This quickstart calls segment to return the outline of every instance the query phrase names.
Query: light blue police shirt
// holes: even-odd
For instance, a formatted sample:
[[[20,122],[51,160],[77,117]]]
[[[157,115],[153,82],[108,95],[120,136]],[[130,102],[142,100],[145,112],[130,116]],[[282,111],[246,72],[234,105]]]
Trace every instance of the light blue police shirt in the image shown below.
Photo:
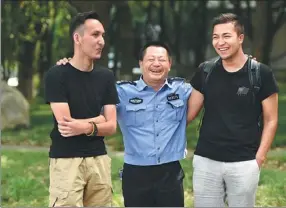
[[[124,162],[128,164],[145,166],[150,165],[157,165],[179,160],[185,158],[186,142],[187,109],[188,99],[192,90],[191,85],[182,78],[167,78],[162,88],[157,92],[146,84],[141,77],[138,81],[121,81],[116,84],[120,102],[117,106],[117,120],[123,135],[123,140],[125,149],[124,158]]]

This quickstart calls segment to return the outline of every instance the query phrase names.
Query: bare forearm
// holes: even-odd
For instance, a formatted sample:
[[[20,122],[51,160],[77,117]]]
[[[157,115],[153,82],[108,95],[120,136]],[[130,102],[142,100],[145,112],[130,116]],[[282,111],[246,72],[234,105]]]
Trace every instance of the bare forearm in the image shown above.
[[[258,153],[256,154],[265,159],[268,152],[274,139],[277,128],[278,122],[276,121],[270,121],[266,123],[265,122],[262,134],[261,141],[259,148],[257,152]]]
[[[100,136],[109,136],[115,134],[116,132],[117,123],[113,121],[108,121],[103,123],[97,124],[97,127],[98,131],[97,135]]]
[[[110,121],[108,122],[96,123],[98,134],[97,132],[97,136],[109,136],[114,134],[115,132],[116,134],[116,122],[114,125],[114,123]],[[78,120],[83,125],[80,125],[80,132],[82,132],[82,134],[90,134],[93,130],[93,126],[89,122],[93,120],[86,119],[84,120]]]
[[[84,128],[80,130],[83,130],[86,134],[90,134],[93,130],[93,125],[87,122],[93,121],[96,125],[97,129],[97,136],[108,136],[113,135],[116,131],[117,122],[116,117],[116,106],[114,105],[105,105],[104,108],[104,115],[101,115],[97,117],[88,119],[83,119],[79,122],[84,124],[83,126]]]
[[[116,134],[116,122],[109,121],[105,121],[107,122],[96,123],[97,131],[98,133],[95,135],[100,136],[109,136],[114,134],[115,132]],[[91,119],[80,119],[76,120],[79,122],[78,128],[80,133],[83,134],[90,134],[93,130],[93,125],[90,123],[89,122],[93,120]]]
[[[99,115],[99,116],[91,118],[85,119],[78,119],[79,121],[88,122],[95,122],[93,123],[98,124],[106,122],[106,120],[104,116],[103,115]]]
[[[198,106],[200,107],[197,107],[197,109],[193,109],[193,110],[190,109],[188,113],[187,120],[187,124],[188,124],[195,119],[201,110],[202,106]]]

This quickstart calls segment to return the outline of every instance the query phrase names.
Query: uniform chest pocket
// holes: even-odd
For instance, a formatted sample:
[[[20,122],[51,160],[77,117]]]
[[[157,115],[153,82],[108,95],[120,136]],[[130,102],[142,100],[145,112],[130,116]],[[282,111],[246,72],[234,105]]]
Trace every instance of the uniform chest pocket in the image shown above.
[[[145,120],[144,115],[146,112],[146,105],[138,105],[134,104],[132,105],[126,105],[126,111],[125,122],[127,126],[139,126],[143,124],[146,119]]]
[[[179,99],[178,100],[168,101],[167,102],[166,107],[164,111],[164,114],[168,121],[174,121],[176,122],[181,121],[184,114],[185,109],[184,106],[184,101]]]

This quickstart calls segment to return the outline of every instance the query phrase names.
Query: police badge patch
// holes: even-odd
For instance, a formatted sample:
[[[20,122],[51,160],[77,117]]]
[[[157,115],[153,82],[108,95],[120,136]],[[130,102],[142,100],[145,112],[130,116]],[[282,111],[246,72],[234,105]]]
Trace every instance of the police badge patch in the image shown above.
[[[167,99],[168,101],[177,100],[179,99],[179,94],[172,93],[168,95],[167,94]]]
[[[136,97],[129,99],[129,103],[134,104],[141,104],[143,101],[143,99]]]

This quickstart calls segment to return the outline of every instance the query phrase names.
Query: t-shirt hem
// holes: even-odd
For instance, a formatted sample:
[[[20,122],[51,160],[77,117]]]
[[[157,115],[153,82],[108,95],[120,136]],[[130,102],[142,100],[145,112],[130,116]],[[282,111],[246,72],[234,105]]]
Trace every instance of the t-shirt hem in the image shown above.
[[[222,157],[224,156],[220,157],[216,157],[212,155],[204,154],[199,152],[195,152],[194,155],[196,155],[210,159],[215,161],[222,162],[241,162],[255,159],[255,154],[253,155],[246,156],[238,158],[236,157],[237,158],[232,158],[228,156]]]
[[[103,152],[98,152],[82,153],[65,153],[67,154],[60,153],[62,154],[56,153],[51,153],[50,151],[49,155],[49,158],[73,158],[90,157],[94,157],[102,155],[106,155],[108,153],[105,151],[101,151]]]

